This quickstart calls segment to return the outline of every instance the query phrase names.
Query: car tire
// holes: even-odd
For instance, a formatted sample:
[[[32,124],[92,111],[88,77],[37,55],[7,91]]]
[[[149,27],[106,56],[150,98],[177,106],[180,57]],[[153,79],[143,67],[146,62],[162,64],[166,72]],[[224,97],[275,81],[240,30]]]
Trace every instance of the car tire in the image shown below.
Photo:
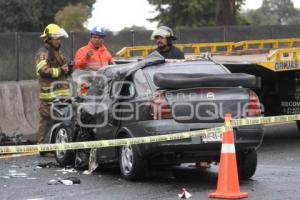
[[[255,173],[257,166],[257,151],[255,150],[250,150],[248,151],[242,152],[238,152],[237,155],[237,161],[238,169],[239,179],[243,180],[251,178]]]
[[[127,146],[123,146],[119,147],[119,164],[121,172],[124,178],[128,180],[139,180],[145,178],[145,177],[148,173],[148,161],[142,158],[138,153],[137,146],[135,145],[125,145]]]
[[[65,125],[61,125],[56,129],[53,140],[53,143],[65,143],[72,142],[74,141],[72,132],[73,134],[72,128],[69,127]],[[74,164],[75,160],[75,152],[72,150],[68,150],[64,151],[55,151],[55,156],[57,163],[61,166],[71,165]]]

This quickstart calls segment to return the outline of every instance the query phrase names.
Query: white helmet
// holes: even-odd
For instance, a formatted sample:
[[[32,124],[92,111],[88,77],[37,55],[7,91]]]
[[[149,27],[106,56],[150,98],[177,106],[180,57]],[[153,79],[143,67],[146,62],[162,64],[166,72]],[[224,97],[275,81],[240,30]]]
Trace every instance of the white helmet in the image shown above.
[[[155,40],[156,35],[157,36],[160,36],[166,38],[171,38],[171,40],[176,40],[176,38],[174,34],[172,29],[166,26],[161,26],[153,32],[151,36],[151,40]]]

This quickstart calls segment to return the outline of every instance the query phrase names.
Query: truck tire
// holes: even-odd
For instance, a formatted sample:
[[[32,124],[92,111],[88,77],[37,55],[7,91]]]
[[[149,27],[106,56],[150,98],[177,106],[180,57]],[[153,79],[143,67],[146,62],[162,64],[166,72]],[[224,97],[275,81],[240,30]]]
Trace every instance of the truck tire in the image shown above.
[[[239,179],[241,179],[242,180],[251,178],[255,173],[257,166],[257,151],[253,149],[248,151],[240,152],[237,153],[237,160]]]
[[[299,134],[300,132],[300,121],[296,121],[297,126],[298,130]]]

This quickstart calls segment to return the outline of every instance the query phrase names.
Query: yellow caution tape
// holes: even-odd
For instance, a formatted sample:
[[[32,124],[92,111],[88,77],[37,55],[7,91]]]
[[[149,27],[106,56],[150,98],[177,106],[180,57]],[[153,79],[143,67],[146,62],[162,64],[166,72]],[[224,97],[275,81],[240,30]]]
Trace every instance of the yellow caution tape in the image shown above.
[[[235,127],[251,125],[266,124],[286,122],[300,120],[300,115],[282,115],[284,116],[260,117],[249,118],[239,119],[234,119],[228,122],[225,122],[225,126],[213,128],[202,130],[190,131],[178,133],[163,135],[142,137],[107,140],[68,143],[52,144],[29,145],[11,146],[0,146],[0,154],[26,153],[33,152],[38,152],[64,150],[92,149],[97,148],[113,147],[126,145],[143,144],[162,142],[169,141],[179,140],[202,136],[204,138],[214,137],[219,134],[222,136],[224,132],[229,130]]]
[[[231,120],[231,125],[232,127],[236,127],[250,125],[267,124],[278,123],[295,121],[300,120],[300,115],[283,115],[281,116],[261,117],[248,118],[240,119],[235,119]]]
[[[0,160],[5,160],[9,159],[22,157],[29,156],[37,155],[40,153],[36,152],[31,152],[29,153],[24,153],[16,154],[12,154],[0,156]]]
[[[31,152],[42,152],[46,151],[67,150],[90,149],[96,148],[113,147],[125,145],[143,144],[169,141],[185,139],[202,136],[204,140],[207,137],[215,137],[216,134],[221,134],[226,130],[224,126],[220,127],[202,130],[190,131],[165,135],[153,136],[130,138],[107,140],[94,141],[82,142],[62,143],[58,144],[49,144],[31,145],[9,146],[0,146],[0,154],[24,153]]]

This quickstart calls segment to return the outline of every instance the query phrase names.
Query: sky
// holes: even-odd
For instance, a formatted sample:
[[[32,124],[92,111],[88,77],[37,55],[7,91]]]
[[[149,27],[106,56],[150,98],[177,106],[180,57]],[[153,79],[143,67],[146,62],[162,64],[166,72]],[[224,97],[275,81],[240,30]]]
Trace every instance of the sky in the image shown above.
[[[262,0],[246,0],[246,5],[245,3],[244,9],[256,9],[260,7],[262,3]],[[300,8],[300,1],[298,0],[292,0],[294,4],[295,7]]]
[[[130,27],[133,25],[140,26],[144,26],[148,29],[154,30],[157,26],[157,22],[150,22],[146,19],[152,18],[156,16],[155,7],[149,4],[147,0],[97,0],[94,6],[94,11],[93,9],[92,17],[88,20],[87,27],[90,29],[95,26],[101,26],[106,28],[112,31],[119,31],[125,27]],[[246,0],[246,3],[243,9],[256,9],[260,7],[262,3],[262,0]],[[295,7],[300,8],[300,0],[293,0]]]
[[[126,27],[131,27],[132,25],[143,26],[147,27],[149,29],[155,29],[158,23],[150,23],[147,19],[155,16],[155,7],[149,4],[147,0],[97,0],[94,6],[94,9],[91,17],[88,22],[88,28],[92,28],[92,27],[97,25],[102,26],[110,30],[114,31],[118,31]]]

